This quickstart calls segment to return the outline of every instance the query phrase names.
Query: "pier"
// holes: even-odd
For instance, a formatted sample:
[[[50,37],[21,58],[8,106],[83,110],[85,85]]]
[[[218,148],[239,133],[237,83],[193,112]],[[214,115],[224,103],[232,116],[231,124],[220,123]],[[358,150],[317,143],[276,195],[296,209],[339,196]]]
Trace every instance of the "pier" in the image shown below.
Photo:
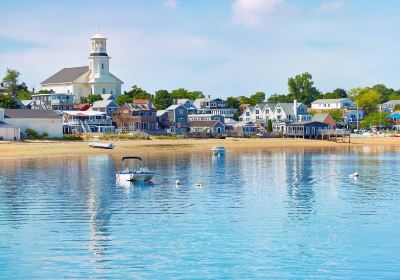
[[[344,143],[347,142],[346,139],[347,136],[348,142],[349,144],[351,140],[351,134],[350,130],[322,130],[321,133],[321,137],[323,141],[325,139],[329,141],[339,142],[339,141]]]

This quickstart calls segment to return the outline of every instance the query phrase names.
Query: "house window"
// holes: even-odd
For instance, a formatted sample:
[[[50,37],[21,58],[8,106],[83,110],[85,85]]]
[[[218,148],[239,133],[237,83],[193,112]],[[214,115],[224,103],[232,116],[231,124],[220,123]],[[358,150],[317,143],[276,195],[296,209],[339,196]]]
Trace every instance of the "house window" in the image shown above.
[[[104,71],[104,64],[102,62],[101,66],[102,64],[102,68]]]
[[[259,110],[257,108],[256,112],[257,116],[259,114]]]
[[[246,116],[250,116],[250,112],[246,112]]]
[[[102,89],[102,94],[105,94],[106,92],[105,88]]]

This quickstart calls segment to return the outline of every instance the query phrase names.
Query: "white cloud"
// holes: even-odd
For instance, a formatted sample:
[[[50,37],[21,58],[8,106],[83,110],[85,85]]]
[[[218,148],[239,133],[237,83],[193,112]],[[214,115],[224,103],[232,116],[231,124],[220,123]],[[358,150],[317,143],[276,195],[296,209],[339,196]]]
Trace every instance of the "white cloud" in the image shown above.
[[[345,4],[346,1],[344,0],[330,0],[332,1],[328,1],[321,4],[320,9],[321,10],[325,12],[331,12],[340,10]]]
[[[165,5],[169,8],[174,9],[177,5],[177,3],[178,5],[177,0],[165,0]]]
[[[236,24],[242,24],[249,27],[260,25],[264,22],[265,17],[270,14],[285,2],[285,0],[235,0],[233,7],[233,22]]]

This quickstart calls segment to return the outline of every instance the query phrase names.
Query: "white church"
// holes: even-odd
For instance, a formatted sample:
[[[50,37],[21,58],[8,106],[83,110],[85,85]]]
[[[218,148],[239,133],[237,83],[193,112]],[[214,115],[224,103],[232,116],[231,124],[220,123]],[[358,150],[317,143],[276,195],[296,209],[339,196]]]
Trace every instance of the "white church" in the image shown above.
[[[89,66],[76,67],[70,68],[65,68],[56,73],[41,83],[42,89],[48,90],[52,90],[56,93],[69,93],[74,95],[75,100],[79,100],[80,97],[86,97],[90,94],[111,94],[115,97],[118,97],[121,93],[121,85],[124,83],[109,71],[109,62],[110,58],[106,51],[106,42],[107,38],[98,33],[91,37],[91,52],[89,58]]]

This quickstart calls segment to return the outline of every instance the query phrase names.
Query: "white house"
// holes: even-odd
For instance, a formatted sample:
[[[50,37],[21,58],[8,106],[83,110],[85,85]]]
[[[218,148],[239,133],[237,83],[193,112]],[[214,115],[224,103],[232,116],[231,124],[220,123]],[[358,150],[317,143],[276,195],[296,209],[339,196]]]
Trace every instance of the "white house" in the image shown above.
[[[237,110],[236,108],[232,108],[227,106],[225,100],[218,98],[200,98],[202,99],[197,99],[193,102],[193,106],[196,108],[198,113],[201,114],[212,114],[221,115],[228,118],[233,118]]]
[[[274,122],[290,122],[310,120],[312,118],[308,113],[307,108],[304,104],[300,103],[299,104],[296,100],[292,103],[285,103],[271,104],[267,103],[257,104],[254,106],[248,106],[240,117],[240,121],[259,123],[264,123],[271,119]]]
[[[1,109],[5,111],[4,112],[4,117],[3,122],[13,127],[19,128],[22,133],[24,133],[27,128],[35,130],[39,134],[47,133],[50,138],[63,138],[62,121],[62,117],[58,115],[52,110],[37,110],[15,109]]]
[[[320,110],[344,109],[354,108],[354,102],[348,98],[341,98],[337,99],[320,99],[316,100],[311,103],[311,109]]]
[[[76,67],[70,68],[65,68],[56,73],[41,83],[42,88],[46,90],[52,90],[57,93],[73,93],[76,101],[79,101],[80,97],[85,97],[91,94],[111,94],[116,97],[121,94],[121,85],[124,83],[109,71],[109,62],[110,58],[106,51],[106,42],[107,38],[100,34],[97,34],[90,38],[91,42],[91,52],[89,56],[89,66]]]
[[[393,113],[394,107],[395,106],[400,104],[400,100],[391,100],[386,102],[382,104],[381,105],[381,110],[386,112],[389,113]]]

